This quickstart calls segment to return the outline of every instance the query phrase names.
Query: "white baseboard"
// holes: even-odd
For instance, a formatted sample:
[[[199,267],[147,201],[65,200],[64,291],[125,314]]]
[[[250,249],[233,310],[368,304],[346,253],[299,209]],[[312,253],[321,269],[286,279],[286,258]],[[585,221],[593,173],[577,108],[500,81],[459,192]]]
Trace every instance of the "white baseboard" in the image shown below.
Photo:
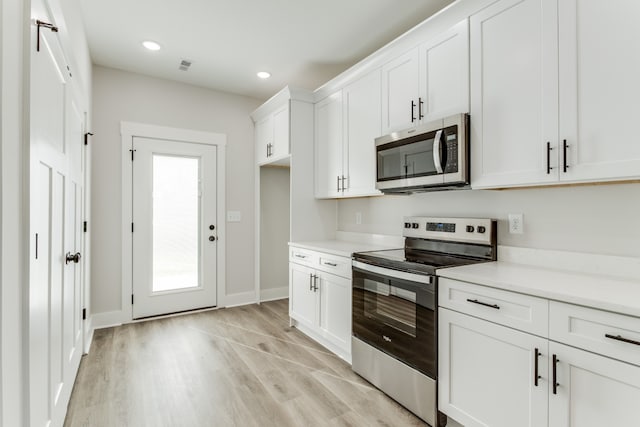
[[[122,311],[113,311],[109,312],[96,313],[91,316],[93,330],[106,328],[115,326],[119,326],[123,324],[124,314]]]
[[[83,354],[87,354],[89,353],[93,338],[94,332],[93,320],[93,316],[89,316],[89,317],[86,321],[85,327],[86,327],[87,332],[84,337],[84,346],[83,350],[84,350]]]
[[[224,307],[232,307],[252,304],[257,303],[256,296],[256,291],[245,292],[232,294],[229,294],[224,297]]]
[[[282,287],[260,290],[260,301],[263,302],[283,299],[288,298],[289,294],[289,289],[290,288],[287,286]]]

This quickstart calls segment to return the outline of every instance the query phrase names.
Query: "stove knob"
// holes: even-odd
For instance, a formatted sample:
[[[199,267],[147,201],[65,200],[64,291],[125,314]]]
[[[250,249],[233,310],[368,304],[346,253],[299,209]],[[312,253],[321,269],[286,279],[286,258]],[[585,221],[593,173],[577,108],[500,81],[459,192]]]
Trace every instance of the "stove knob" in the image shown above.
[[[486,229],[486,227],[482,226],[478,226],[477,228],[477,232],[480,233],[485,233]]]
[[[417,229],[419,228],[419,224],[417,223],[412,223],[412,227],[413,229]]]
[[[404,228],[408,228],[407,229],[411,228],[411,223],[407,222],[404,223]]]
[[[475,229],[474,230],[474,226],[470,225],[467,225],[466,227],[466,231],[470,233],[473,233]]]

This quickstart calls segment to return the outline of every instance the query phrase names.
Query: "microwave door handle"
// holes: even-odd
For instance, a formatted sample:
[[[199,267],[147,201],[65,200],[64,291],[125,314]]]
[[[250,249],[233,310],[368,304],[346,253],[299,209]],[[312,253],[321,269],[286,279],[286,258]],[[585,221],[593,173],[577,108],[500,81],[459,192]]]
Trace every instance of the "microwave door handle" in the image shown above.
[[[442,129],[437,131],[434,139],[433,146],[433,160],[438,174],[443,174],[444,171],[442,166],[441,151],[441,140],[443,131]]]

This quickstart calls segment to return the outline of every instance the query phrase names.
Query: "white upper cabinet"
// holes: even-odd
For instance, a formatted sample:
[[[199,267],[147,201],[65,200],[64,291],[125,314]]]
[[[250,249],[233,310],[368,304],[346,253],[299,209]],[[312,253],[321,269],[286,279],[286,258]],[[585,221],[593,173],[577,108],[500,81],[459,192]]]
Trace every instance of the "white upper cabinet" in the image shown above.
[[[342,166],[342,140],[343,136],[342,121],[342,91],[338,91],[315,105],[315,192],[316,197],[321,198],[338,197],[341,191],[343,179]]]
[[[560,118],[559,144],[561,153],[560,177],[561,181],[610,180],[636,178],[640,177],[640,145],[635,121],[640,114],[640,105],[638,101],[640,68],[640,27],[637,22],[640,15],[640,2],[633,0],[618,1],[614,3],[589,0],[560,0],[559,6]],[[564,170],[564,144],[566,140],[567,166]]]
[[[414,49],[382,66],[382,134],[386,134],[411,127],[419,121],[419,74],[419,49]]]
[[[375,189],[376,177],[375,138],[380,136],[381,123],[380,108],[380,70],[378,69],[367,74],[348,86],[315,104],[315,162],[316,198],[336,198],[368,196],[382,194]]]
[[[289,117],[290,117],[289,110],[289,102],[288,102],[273,113],[272,119],[273,121],[273,145],[270,151],[271,156],[274,159],[279,159],[288,156],[290,153],[290,141],[289,134],[290,136]]]
[[[423,103],[419,110],[423,115],[422,122],[430,122],[448,116],[469,111],[469,43],[468,20],[465,19],[449,30],[420,46],[420,99]]]
[[[262,164],[267,162],[268,156],[273,139],[273,117],[270,115],[255,123],[255,129],[254,127],[256,146],[256,159],[258,164]]]
[[[382,67],[382,135],[458,113],[465,113],[469,111],[468,72],[469,72],[468,57],[469,53],[468,24],[466,19],[447,31],[389,62]]]
[[[471,183],[474,188],[480,188],[550,182],[557,180],[557,174],[547,173],[547,143],[549,147],[550,172],[557,171],[557,136],[558,130],[557,101],[557,51],[552,47],[557,45],[556,16],[557,0],[501,0],[471,16],[470,21],[471,118],[470,127],[472,150]]]
[[[581,0],[500,0],[470,17],[471,64],[471,94],[472,188],[494,188],[559,183],[637,179],[640,175],[640,144],[636,143],[634,120],[640,112],[637,95],[639,89],[640,57],[637,53],[640,30],[634,19],[640,15],[640,3],[629,0],[617,3],[615,8],[605,2]]]
[[[256,159],[258,164],[261,165],[277,162],[287,158],[290,154],[289,102],[288,99],[285,103],[272,112],[257,121],[254,130],[255,134],[256,152]]]
[[[375,70],[343,89],[343,127],[344,133],[343,146],[343,170],[345,177],[343,192],[343,196],[361,196],[382,194],[375,189],[376,179],[376,161],[375,140],[381,133],[381,94],[380,90],[381,76],[380,70]]]

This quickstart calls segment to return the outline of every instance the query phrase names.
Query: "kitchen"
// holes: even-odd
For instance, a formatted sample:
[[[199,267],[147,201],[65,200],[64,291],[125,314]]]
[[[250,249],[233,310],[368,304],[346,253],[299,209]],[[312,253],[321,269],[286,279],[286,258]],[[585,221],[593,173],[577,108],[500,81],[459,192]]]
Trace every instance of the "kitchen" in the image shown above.
[[[457,1],[455,3],[313,91],[287,87],[263,104],[254,100],[220,96],[213,105],[202,91],[99,66],[93,68],[92,171],[90,224],[94,224],[91,249],[91,264],[91,317],[95,329],[132,321],[122,314],[131,289],[121,278],[126,265],[120,261],[121,195],[110,174],[121,165],[120,146],[103,142],[120,140],[118,122],[124,120],[227,133],[248,142],[242,147],[228,143],[227,161],[240,167],[227,168],[227,181],[254,191],[239,194],[227,191],[226,221],[227,287],[219,301],[226,307],[288,297],[294,326],[349,362],[351,358],[351,257],[354,251],[405,248],[404,237],[428,240],[439,226],[467,233],[467,225],[479,229],[475,219],[495,219],[498,268],[483,263],[439,272],[438,410],[463,425],[595,425],[602,422],[631,426],[637,417],[628,401],[638,394],[638,305],[638,201],[639,155],[633,141],[632,120],[616,120],[633,114],[638,57],[618,52],[631,52],[638,37],[631,20],[638,7],[630,2],[611,8],[588,1]],[[375,138],[468,112],[468,182],[459,190],[425,192],[411,187],[411,195],[381,194],[376,187]],[[179,106],[195,104],[209,113],[183,119],[152,94],[169,91]],[[309,294],[308,306],[296,306],[296,265],[307,264],[300,278]],[[465,354],[472,354],[487,368],[479,373]],[[256,152],[251,162],[236,162],[248,149]],[[284,155],[274,135],[285,129]],[[500,309],[465,304],[467,297]],[[254,264],[252,269],[237,268],[238,258]],[[572,420],[566,413],[567,404],[579,409]],[[413,224],[429,235],[410,236]],[[483,384],[501,382],[490,394]],[[325,297],[321,289],[330,285],[335,294]],[[337,309],[326,308],[326,301],[338,303]],[[609,137],[618,144],[615,150],[609,149]],[[512,347],[489,347],[497,341]],[[455,354],[442,353],[444,348],[457,349]],[[562,330],[569,323],[580,331]],[[590,399],[599,399],[601,406],[593,406]]]

